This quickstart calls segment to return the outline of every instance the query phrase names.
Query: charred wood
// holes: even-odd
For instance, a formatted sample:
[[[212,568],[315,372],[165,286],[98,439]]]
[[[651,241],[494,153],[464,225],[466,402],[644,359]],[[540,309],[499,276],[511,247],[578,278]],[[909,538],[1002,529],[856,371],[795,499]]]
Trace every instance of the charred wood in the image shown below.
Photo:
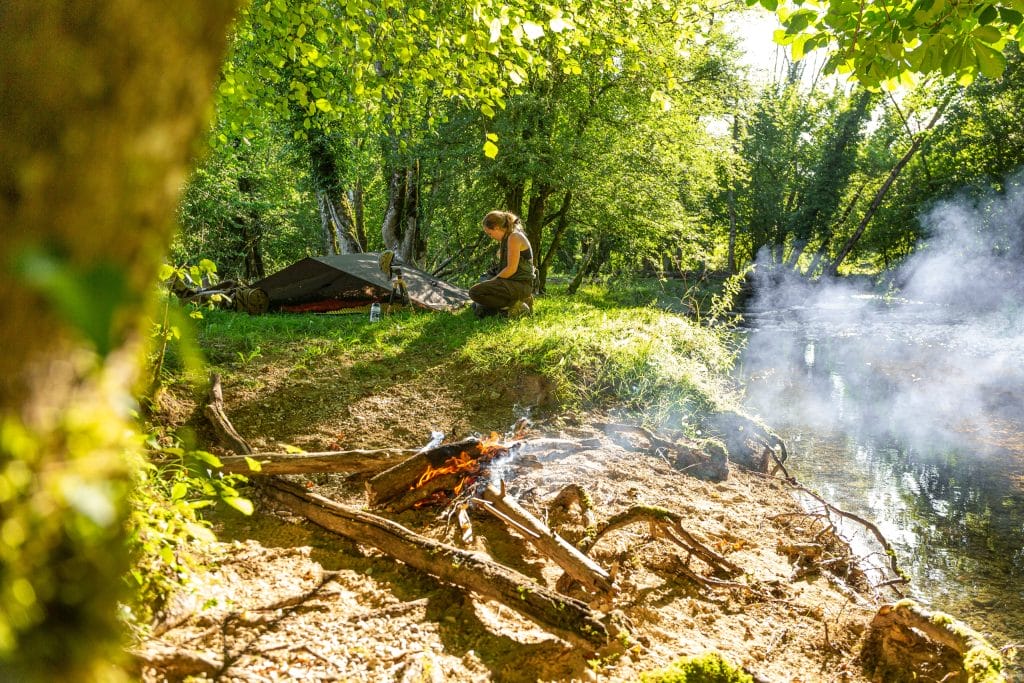
[[[483,455],[481,443],[478,439],[471,438],[422,450],[412,456],[375,476],[366,482],[368,503],[372,507],[384,506],[390,501],[413,488],[419,483],[419,479],[431,468],[440,468],[450,459],[465,454],[471,458],[476,459]]]

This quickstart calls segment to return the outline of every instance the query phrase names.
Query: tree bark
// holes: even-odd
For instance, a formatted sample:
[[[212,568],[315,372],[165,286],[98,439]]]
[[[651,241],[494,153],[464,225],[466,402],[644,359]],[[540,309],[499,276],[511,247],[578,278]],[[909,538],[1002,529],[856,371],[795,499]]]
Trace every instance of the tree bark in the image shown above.
[[[220,458],[223,472],[257,475],[308,474],[330,472],[342,472],[352,474],[364,474],[370,472],[378,472],[416,453],[417,449],[355,449],[351,450],[305,453],[253,453],[248,456],[243,455],[225,456]],[[260,462],[260,472],[251,472],[248,462],[249,458]]]
[[[512,519],[518,525],[533,533],[526,534],[527,540],[542,554],[558,564],[565,572],[592,592],[610,595],[617,590],[608,572],[591,559],[553,532],[543,523],[523,508],[513,499],[505,495],[493,486],[487,486],[481,494],[482,499],[496,508],[499,513]]]
[[[138,449],[129,399],[139,368],[139,344],[153,283],[170,242],[179,191],[200,136],[208,130],[209,104],[236,2],[225,0],[184,0],[174,3],[72,3],[8,0],[0,4],[0,220],[5,238],[0,243],[0,298],[4,302],[0,330],[0,478],[3,482],[5,530],[22,532],[30,542],[2,540],[4,608],[0,613],[0,678],[23,681],[98,681],[116,678],[112,665],[122,659],[118,605],[124,598],[122,578],[127,570],[125,497],[130,485],[130,453]],[[59,282],[72,282],[81,299],[69,300]]]
[[[267,491],[274,499],[326,529],[361,543],[372,545],[392,557],[443,581],[472,591],[487,599],[493,599],[514,610],[553,634],[589,651],[593,651],[607,646],[622,627],[614,618],[589,609],[584,603],[556,592],[511,569],[486,558],[480,554],[463,550],[420,536],[389,520],[367,513],[351,509],[278,480],[273,480]]]
[[[551,263],[561,244],[568,227],[568,219],[572,196],[572,190],[567,190],[563,198],[558,214],[557,223],[553,232],[550,244],[538,266],[538,277],[537,292],[543,294],[546,290],[546,277]],[[538,243],[535,254],[539,254],[540,245]]]

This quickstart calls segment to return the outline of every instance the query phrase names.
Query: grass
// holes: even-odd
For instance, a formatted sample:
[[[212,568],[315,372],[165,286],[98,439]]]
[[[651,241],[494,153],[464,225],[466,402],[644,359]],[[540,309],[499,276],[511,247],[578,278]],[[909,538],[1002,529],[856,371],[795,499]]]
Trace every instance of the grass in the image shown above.
[[[468,309],[452,315],[401,310],[372,324],[364,314],[324,315],[302,314],[273,314],[256,317],[225,311],[207,311],[198,323],[198,343],[212,365],[239,372],[274,363],[300,370],[328,357],[349,367],[351,380],[372,383],[381,376],[410,375],[445,364],[483,379],[483,385],[528,374],[542,376],[553,389],[554,410],[622,408],[645,413],[655,421],[731,406],[735,398],[725,378],[733,362],[736,350],[727,331],[701,326],[685,315],[684,297],[693,291],[683,283],[652,280],[585,287],[571,297],[559,291],[537,299],[534,316],[511,321],[498,318],[477,320]]]

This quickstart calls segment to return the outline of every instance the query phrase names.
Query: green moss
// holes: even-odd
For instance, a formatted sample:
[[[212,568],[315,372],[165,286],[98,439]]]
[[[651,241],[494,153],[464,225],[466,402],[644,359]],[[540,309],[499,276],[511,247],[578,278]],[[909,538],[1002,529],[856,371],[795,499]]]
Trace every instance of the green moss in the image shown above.
[[[667,668],[642,674],[641,679],[642,683],[753,683],[753,678],[741,669],[732,665],[718,653],[714,651],[709,651],[704,654],[679,660],[675,662]]]

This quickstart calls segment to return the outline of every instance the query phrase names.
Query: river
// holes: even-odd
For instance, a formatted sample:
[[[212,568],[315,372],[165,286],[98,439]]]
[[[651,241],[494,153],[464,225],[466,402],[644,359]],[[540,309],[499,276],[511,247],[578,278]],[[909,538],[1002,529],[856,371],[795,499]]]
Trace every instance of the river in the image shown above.
[[[873,521],[895,549],[898,562],[912,580],[904,592],[929,607],[950,612],[987,636],[998,647],[1024,642],[1024,335],[1018,317],[1003,314],[974,319],[953,308],[842,291],[824,298],[809,289],[806,296],[753,304],[744,317],[745,346],[738,368],[746,389],[746,406],[773,427],[788,442],[790,473],[835,505]],[[1020,654],[1011,669],[1024,675]]]

